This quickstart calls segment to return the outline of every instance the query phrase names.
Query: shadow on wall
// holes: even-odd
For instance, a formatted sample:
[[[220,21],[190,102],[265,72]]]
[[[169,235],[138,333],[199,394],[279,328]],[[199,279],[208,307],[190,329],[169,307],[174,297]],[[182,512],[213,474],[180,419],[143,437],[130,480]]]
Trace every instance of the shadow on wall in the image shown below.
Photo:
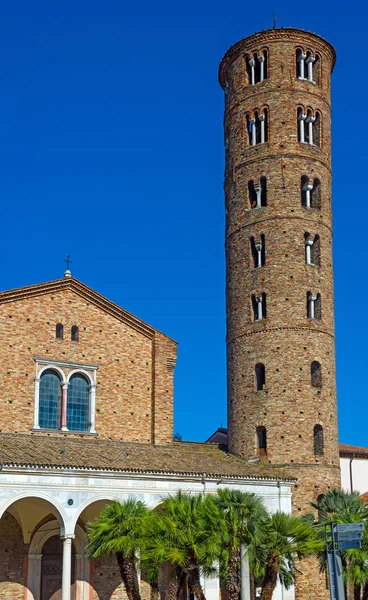
[[[15,518],[10,513],[6,512],[0,520],[0,598],[10,598],[13,600],[24,600],[24,575],[25,563],[24,558],[28,550],[28,546],[24,544],[22,532],[20,527]]]

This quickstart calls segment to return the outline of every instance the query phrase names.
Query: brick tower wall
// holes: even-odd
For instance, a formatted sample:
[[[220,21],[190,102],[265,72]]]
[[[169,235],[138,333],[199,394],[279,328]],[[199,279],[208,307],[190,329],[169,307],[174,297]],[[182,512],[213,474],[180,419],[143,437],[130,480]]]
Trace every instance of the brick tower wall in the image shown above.
[[[334,316],[332,253],[330,80],[336,54],[332,46],[317,35],[293,29],[275,29],[256,34],[240,41],[227,52],[220,65],[219,78],[225,93],[225,111],[224,124],[226,155],[225,186],[226,215],[228,426],[230,452],[252,459],[258,455],[256,427],[265,427],[267,434],[267,454],[260,459],[272,464],[289,466],[298,479],[293,495],[293,506],[296,513],[310,512],[309,502],[330,488],[340,485],[335,378]],[[320,146],[298,142],[298,106],[320,112]],[[296,598],[328,599],[324,579],[320,580],[316,565],[304,563],[305,577],[299,577]],[[296,53],[299,48],[319,57],[319,73],[318,84],[297,77]],[[265,107],[268,112],[268,142],[250,145],[247,118]],[[249,83],[245,58],[265,50],[267,54],[267,78],[256,84]],[[320,208],[307,208],[301,204],[301,176],[321,181]],[[258,182],[264,176],[267,182],[267,206],[252,208],[249,196],[248,181]],[[305,236],[320,237],[320,266],[306,264]],[[307,292],[321,295],[321,320],[307,317]],[[255,268],[251,248],[251,237],[258,243],[263,235],[265,243],[265,265]],[[266,318],[254,322],[252,295],[259,297],[266,293]],[[324,455],[314,455],[314,428],[316,424],[323,427]],[[311,383],[311,361],[321,363],[322,387],[313,387]],[[265,385],[261,391],[256,391],[255,366],[258,362],[265,365]]]

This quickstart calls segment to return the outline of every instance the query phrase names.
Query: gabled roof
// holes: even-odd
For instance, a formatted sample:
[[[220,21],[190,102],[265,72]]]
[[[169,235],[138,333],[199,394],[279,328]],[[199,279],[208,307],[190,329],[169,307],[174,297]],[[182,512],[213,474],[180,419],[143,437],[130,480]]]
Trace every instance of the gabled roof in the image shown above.
[[[73,277],[63,277],[65,278],[52,281],[0,292],[0,304],[14,302],[25,299],[43,295],[55,293],[66,290],[70,290],[99,308],[152,340],[157,330],[136,317],[130,313]]]
[[[260,464],[256,465],[222,451],[216,446],[203,443],[177,442],[164,445],[154,445],[147,443],[132,443],[120,441],[94,438],[86,436],[81,438],[61,435],[50,436],[46,434],[36,433],[32,434],[0,434],[0,468],[24,468],[63,469],[103,471],[129,473],[164,474],[184,476],[192,475],[196,476],[225,477],[240,479],[256,479],[295,481],[290,471],[286,472],[282,469]]]

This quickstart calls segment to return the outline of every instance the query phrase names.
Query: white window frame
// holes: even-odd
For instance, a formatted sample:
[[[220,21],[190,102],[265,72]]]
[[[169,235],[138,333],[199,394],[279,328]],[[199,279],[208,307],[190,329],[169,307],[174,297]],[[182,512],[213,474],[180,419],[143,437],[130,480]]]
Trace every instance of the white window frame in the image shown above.
[[[63,394],[66,398],[67,404],[67,390],[70,379],[73,374],[79,373],[85,376],[89,383],[89,429],[83,433],[87,433],[95,434],[96,395],[97,375],[98,365],[74,363],[66,361],[57,361],[38,357],[34,357],[35,365],[35,385],[34,408],[34,419],[33,430],[41,430],[39,423],[39,401],[40,379],[43,372],[48,369],[56,371],[60,375]],[[70,431],[60,423],[60,427],[54,431]],[[66,377],[63,369],[72,369]]]

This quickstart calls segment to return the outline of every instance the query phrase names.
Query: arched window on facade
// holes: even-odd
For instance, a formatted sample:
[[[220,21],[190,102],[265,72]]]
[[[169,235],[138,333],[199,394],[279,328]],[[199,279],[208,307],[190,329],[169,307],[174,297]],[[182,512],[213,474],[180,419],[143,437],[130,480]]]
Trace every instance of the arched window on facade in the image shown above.
[[[313,434],[314,438],[314,455],[319,456],[323,456],[324,452],[324,446],[323,427],[319,424],[318,424],[314,426]]]
[[[60,323],[59,322],[56,326],[56,338],[59,339],[63,339],[63,325]]]
[[[311,364],[311,383],[313,387],[321,388],[322,386],[322,377],[321,364],[317,361],[313,361]]]
[[[262,391],[264,386],[266,382],[265,377],[265,368],[264,364],[258,362],[255,366],[255,386],[257,391]]]
[[[75,324],[71,329],[71,340],[77,342],[79,341],[79,330],[77,326]]]
[[[71,376],[68,387],[67,418],[67,429],[71,431],[89,431],[89,383],[85,377],[81,374],[77,373]]]
[[[46,429],[57,429],[60,427],[61,405],[62,392],[61,381],[59,374],[51,369],[43,371],[40,378],[39,393],[39,427]]]
[[[256,428],[257,448],[257,456],[266,456],[267,454],[267,435],[266,428],[263,426],[259,426]]]

